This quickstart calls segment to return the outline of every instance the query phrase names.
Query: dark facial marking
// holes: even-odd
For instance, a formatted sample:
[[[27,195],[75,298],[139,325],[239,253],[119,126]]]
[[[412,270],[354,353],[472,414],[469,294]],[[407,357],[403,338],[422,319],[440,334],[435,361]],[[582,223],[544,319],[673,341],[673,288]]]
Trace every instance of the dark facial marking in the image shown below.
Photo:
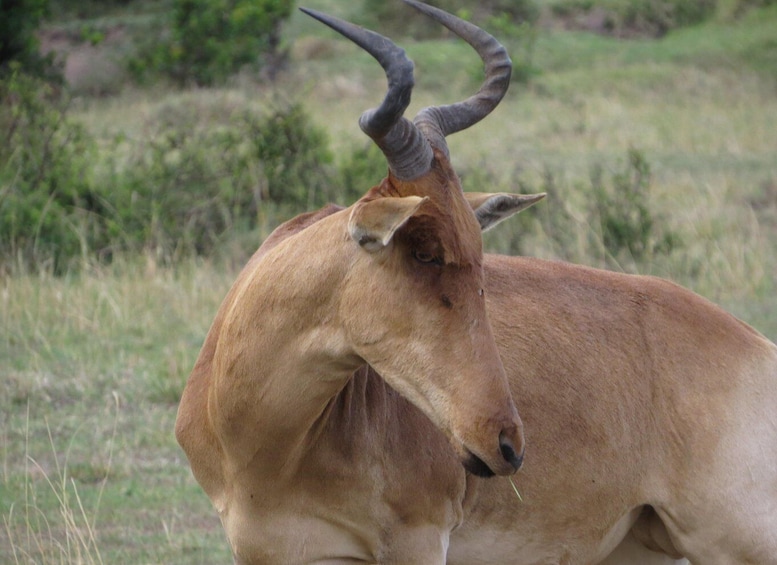
[[[443,294],[441,297],[442,302],[445,307],[450,309],[454,306],[453,305],[450,299],[447,295]]]

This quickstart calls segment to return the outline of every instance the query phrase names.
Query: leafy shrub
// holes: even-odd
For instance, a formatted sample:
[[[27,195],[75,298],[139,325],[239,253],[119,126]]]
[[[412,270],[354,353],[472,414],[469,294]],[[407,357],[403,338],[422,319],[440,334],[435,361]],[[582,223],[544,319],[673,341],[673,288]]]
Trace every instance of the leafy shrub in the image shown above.
[[[0,2],[0,77],[11,72],[10,65],[15,62],[23,67],[26,72],[41,75],[51,75],[53,70],[50,57],[42,57],[39,52],[39,43],[36,33],[41,21],[48,11],[48,0],[17,0],[13,2]]]
[[[487,0],[478,2],[470,2],[476,10],[482,10],[480,18],[488,19],[494,17],[508,17],[514,25],[527,24],[532,24],[536,22],[539,17],[540,10],[538,4],[533,0]],[[479,19],[476,11],[476,20]]]
[[[770,6],[777,4],[777,0],[735,0],[737,10],[740,14],[749,9],[756,8],[760,8]]]
[[[717,0],[607,0],[596,2],[589,0],[560,0],[552,5],[552,11],[556,16],[567,20],[568,27],[580,27],[599,33],[621,37],[636,36],[659,37],[676,28],[700,23],[714,15],[717,8]]]
[[[106,15],[115,14],[118,10],[129,7],[133,4],[138,5],[145,4],[142,8],[147,8],[148,4],[141,0],[80,0],[76,3],[71,0],[48,0],[52,19],[57,20],[88,20],[98,18]]]
[[[91,166],[96,146],[82,126],[69,120],[66,115],[66,100],[46,82],[23,73],[17,65],[0,85],[0,223],[0,258],[21,257],[27,264],[53,262],[54,270],[62,270],[69,258],[77,257],[103,237],[99,219],[103,206],[102,200],[92,187]]]
[[[262,165],[259,200],[288,205],[298,209],[307,209],[325,204],[332,197],[329,180],[323,166],[332,162],[332,156],[328,148],[328,138],[325,131],[314,126],[301,105],[295,104],[283,110],[275,109],[259,119],[254,115],[247,114],[243,119],[252,154]]]
[[[527,83],[540,72],[534,61],[534,53],[538,35],[538,27],[526,20],[518,22],[507,12],[503,12],[488,19],[487,25],[494,35],[503,43],[509,42],[509,49],[513,65],[511,81],[522,84]],[[482,80],[482,69],[479,70],[477,81]]]
[[[605,181],[602,167],[597,165],[593,169],[591,175],[591,184],[595,217],[598,217],[603,245],[611,257],[618,258],[626,257],[637,263],[658,254],[670,253],[679,243],[679,237],[672,231],[656,227],[656,219],[649,208],[650,167],[643,154],[632,147],[628,152],[628,161],[622,170],[613,172],[610,186]]]
[[[81,125],[67,117],[67,101],[45,83],[22,73],[17,67],[10,80],[0,83],[0,265],[21,261],[31,267],[43,267],[60,273],[77,266],[83,257],[110,261],[116,252],[150,252],[159,262],[172,262],[191,254],[210,255],[227,240],[259,228],[265,232],[295,214],[330,202],[349,203],[385,177],[386,165],[383,155],[371,142],[344,154],[336,165],[325,132],[313,122],[300,104],[272,104],[260,109],[245,103],[211,104],[171,104],[161,107],[148,121],[138,138],[120,136],[100,148]]]
[[[159,260],[168,261],[183,255],[212,253],[227,234],[239,230],[250,230],[266,222],[266,214],[276,212],[288,216],[325,203],[330,197],[331,173],[326,167],[331,160],[326,134],[313,124],[300,105],[294,104],[284,108],[275,108],[263,112],[242,108],[234,111],[221,122],[211,123],[200,121],[196,111],[164,107],[155,118],[156,125],[147,138],[134,141],[118,138],[110,164],[108,182],[114,186],[112,236],[120,248],[152,250]]]
[[[386,158],[378,147],[371,141],[367,141],[343,156],[338,164],[338,177],[337,194],[333,196],[333,201],[342,205],[348,205],[355,201],[371,188],[379,183],[387,174],[388,168]]]
[[[648,35],[659,37],[664,35],[672,29],[692,25],[701,22],[714,15],[718,0],[631,0],[622,14],[622,25],[628,29],[633,29],[641,31]]]
[[[668,255],[682,246],[682,241],[678,233],[666,226],[663,218],[650,208],[650,167],[642,152],[632,148],[628,152],[626,161],[621,167],[610,172],[601,164],[593,164],[588,183],[576,183],[574,187],[560,186],[557,176],[550,170],[545,171],[542,184],[538,189],[530,186],[521,187],[523,192],[544,192],[548,194],[547,205],[535,207],[521,214],[528,219],[533,215],[538,221],[554,256],[569,261],[590,263],[592,259],[600,258],[599,266],[629,271],[639,271],[641,266],[662,255]],[[570,204],[570,195],[582,197],[582,203],[576,208]],[[520,241],[503,251],[521,252]]]
[[[226,236],[260,227],[266,229],[295,214],[337,199],[339,173],[335,169],[324,130],[316,126],[299,104],[254,110],[247,105],[227,106],[208,112],[185,105],[165,106],[150,120],[146,133],[135,139],[120,136],[98,152],[96,144],[82,126],[67,117],[65,103],[39,80],[17,72],[0,87],[0,264],[21,260],[28,266],[53,266],[53,272],[64,272],[84,256],[108,260],[118,251],[150,251],[159,261],[170,262],[187,255],[213,253]]]
[[[131,62],[131,70],[140,77],[147,71],[159,70],[169,75],[180,84],[210,85],[220,83],[246,66],[258,67],[277,57],[280,45],[280,27],[283,21],[289,17],[293,6],[293,0],[174,0],[172,19],[169,33],[160,41],[144,48],[142,54]]]
[[[524,23],[534,24],[539,16],[539,9],[535,0],[428,0],[427,3],[479,24],[488,26],[488,21],[492,18],[508,18],[514,26]],[[447,33],[442,26],[430,19],[419,15],[413,15],[413,10],[401,4],[382,0],[366,0],[364,10],[368,18],[368,25],[385,35],[400,34],[413,36],[419,38],[440,37]]]

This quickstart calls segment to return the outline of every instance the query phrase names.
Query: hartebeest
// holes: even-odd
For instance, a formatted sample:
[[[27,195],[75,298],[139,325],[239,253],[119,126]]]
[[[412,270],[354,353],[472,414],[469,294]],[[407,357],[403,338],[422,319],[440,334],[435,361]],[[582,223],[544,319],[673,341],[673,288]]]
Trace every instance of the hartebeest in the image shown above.
[[[404,0],[469,42],[484,60],[486,79],[478,93],[462,103],[423,109],[413,122],[403,118],[413,84],[412,65],[400,48],[379,35],[317,12],[308,12],[370,52],[386,70],[390,90],[380,107],[361,116],[361,128],[384,150],[389,176],[348,209],[332,205],[279,226],[249,261],[220,308],[181,399],[175,431],[197,478],[217,509],[237,563],[532,564],[665,563],[684,556],[697,564],[777,564],[777,347],[749,327],[693,293],[665,281],[524,258],[483,255],[480,232],[542,197],[480,194],[465,196],[450,164],[445,136],[473,125],[492,111],[509,87],[510,61],[501,44],[479,28],[414,0]],[[482,478],[513,473],[523,462],[523,430],[512,397],[526,425],[527,460],[514,480],[523,495],[519,501],[506,478]]]

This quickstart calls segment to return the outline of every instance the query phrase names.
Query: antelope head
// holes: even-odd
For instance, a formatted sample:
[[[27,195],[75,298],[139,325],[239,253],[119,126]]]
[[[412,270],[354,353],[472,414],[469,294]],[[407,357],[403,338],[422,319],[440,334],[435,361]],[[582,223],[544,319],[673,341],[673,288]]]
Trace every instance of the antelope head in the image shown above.
[[[374,367],[391,386],[415,404],[447,435],[467,470],[481,476],[513,474],[522,463],[524,442],[522,426],[511,395],[486,312],[481,229],[539,199],[480,194],[469,202],[451,165],[445,137],[479,122],[496,107],[508,88],[512,64],[504,48],[488,33],[443,11],[413,0],[404,1],[437,21],[468,42],[484,60],[486,78],[478,93],[459,103],[422,109],[412,122],[403,116],[413,88],[413,65],[401,48],[379,34],[312,10],[302,9],[369,52],[382,66],[388,78],[388,92],[379,108],[366,111],[360,118],[360,128],[381,148],[388,162],[388,176],[351,207],[347,230],[355,250],[350,272],[341,290],[340,314],[350,342],[357,355]]]

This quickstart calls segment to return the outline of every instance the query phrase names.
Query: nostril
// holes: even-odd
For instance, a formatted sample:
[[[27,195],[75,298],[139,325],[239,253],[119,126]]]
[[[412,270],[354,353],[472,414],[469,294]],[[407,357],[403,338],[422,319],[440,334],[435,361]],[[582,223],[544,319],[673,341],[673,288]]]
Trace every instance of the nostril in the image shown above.
[[[504,459],[517,471],[522,464],[524,453],[516,454],[514,447],[511,441],[503,431],[500,435],[499,440],[500,451]]]

